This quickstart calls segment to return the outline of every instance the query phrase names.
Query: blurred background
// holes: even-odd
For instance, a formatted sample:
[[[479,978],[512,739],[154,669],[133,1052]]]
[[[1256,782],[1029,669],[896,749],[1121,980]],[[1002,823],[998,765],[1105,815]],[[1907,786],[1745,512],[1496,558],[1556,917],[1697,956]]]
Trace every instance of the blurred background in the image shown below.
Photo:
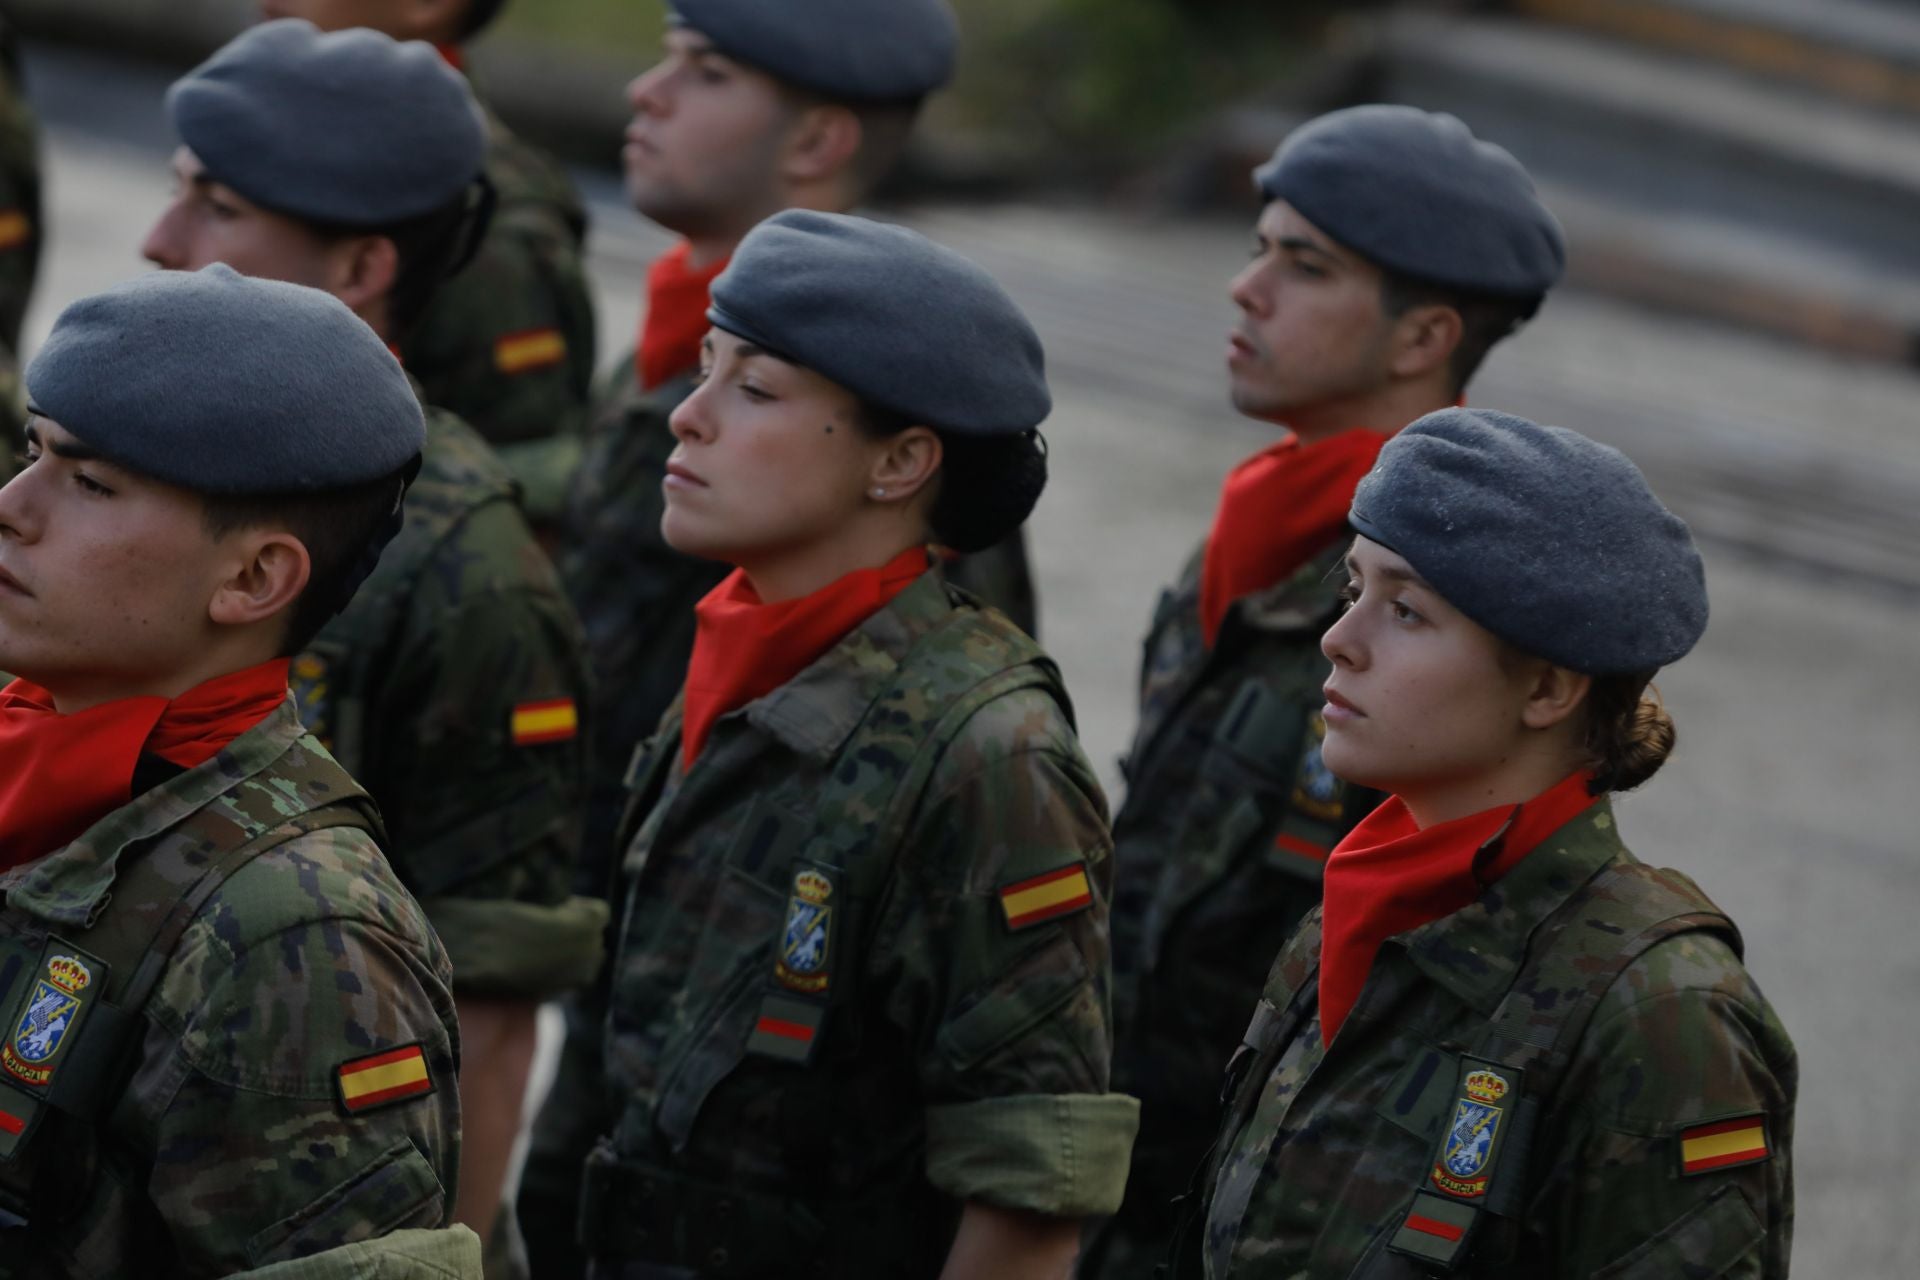
[[[1333,3],[1329,0],[957,0],[965,38],[959,84],[933,102],[912,158],[880,207],[978,259],[1013,290],[1046,338],[1058,409],[1049,427],[1055,479],[1031,526],[1044,640],[1064,665],[1089,749],[1116,791],[1141,635],[1158,591],[1205,533],[1224,471],[1274,435],[1225,403],[1226,283],[1244,259],[1255,209],[1247,172],[1300,119],[1354,101],[1393,100],[1454,112],[1528,165],[1570,235],[1571,279],[1522,335],[1498,347],[1470,391],[1472,402],[1579,429],[1625,448],[1704,541],[1715,616],[1704,645],[1661,682],[1682,736],[1673,764],[1621,807],[1627,839],[1645,859],[1686,869],[1743,924],[1750,964],[1801,1048],[1796,1269],[1806,1276],[1907,1277],[1920,1123],[1920,817],[1905,810],[1920,781],[1920,5],[1913,0],[1515,0],[1502,4]],[[68,300],[144,269],[136,248],[168,191],[164,86],[255,17],[246,0],[3,0],[0,10],[23,35],[25,87],[42,125],[47,239],[24,355]],[[663,21],[656,0],[514,0],[470,60],[479,87],[509,123],[569,159],[592,208],[591,257],[604,361],[632,341],[645,267],[669,240],[624,207],[616,173],[625,81],[652,62]]]

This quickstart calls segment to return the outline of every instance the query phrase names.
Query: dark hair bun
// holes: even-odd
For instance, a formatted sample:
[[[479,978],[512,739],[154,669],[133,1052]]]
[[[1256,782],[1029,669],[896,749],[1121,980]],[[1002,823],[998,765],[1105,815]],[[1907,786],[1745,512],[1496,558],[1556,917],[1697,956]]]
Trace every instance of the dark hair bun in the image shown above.
[[[1012,534],[1029,516],[1047,482],[1047,450],[1038,430],[1009,435],[965,435],[939,431],[943,449],[939,492],[929,517],[935,541],[962,554],[985,550]]]

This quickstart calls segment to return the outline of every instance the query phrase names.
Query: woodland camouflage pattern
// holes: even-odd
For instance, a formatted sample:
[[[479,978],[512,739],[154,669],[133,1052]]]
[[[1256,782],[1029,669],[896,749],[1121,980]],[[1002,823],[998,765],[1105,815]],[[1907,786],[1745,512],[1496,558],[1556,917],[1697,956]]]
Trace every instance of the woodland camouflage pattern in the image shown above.
[[[595,321],[582,260],[587,214],[562,167],[516,136],[489,111],[490,141],[486,171],[499,197],[493,219],[473,261],[437,289],[433,301],[403,345],[407,366],[424,386],[427,400],[463,418],[496,447],[522,489],[525,508],[536,524],[548,524],[560,516],[568,480],[579,459],[595,356]],[[503,368],[501,340],[553,330],[565,345],[516,370],[510,357]]]
[[[411,896],[400,886],[362,817],[360,824],[299,834],[243,865],[194,916],[148,1001],[134,1069],[96,1140],[65,1114],[48,1113],[16,1162],[0,1164],[0,1194],[34,1218],[26,1239],[7,1231],[0,1272],[19,1277],[214,1276],[291,1259],[404,1228],[444,1226],[454,1201],[460,1119],[454,1082],[458,1048],[447,957]],[[37,948],[48,932],[82,950],[111,951],[94,937],[125,926],[144,900],[164,909],[171,901],[126,892],[130,866],[150,870],[177,899],[207,866],[206,848],[177,824],[208,811],[254,830],[269,829],[308,809],[359,794],[299,723],[290,701],[204,766],[169,779],[108,816],[64,849],[0,877],[8,899],[0,923],[6,939]],[[345,1061],[416,1042],[422,1044],[435,1092],[351,1116],[336,1097],[334,1069]]]
[[[377,799],[388,822],[390,856],[401,879],[422,903],[453,957],[460,992],[541,1000],[588,981],[598,967],[604,908],[571,895],[584,762],[583,739],[515,746],[510,730],[516,705],[571,697],[584,708],[587,691],[579,629],[553,569],[514,503],[512,482],[484,442],[453,415],[429,407],[423,469],[403,503],[404,525],[348,608],[293,662],[292,682],[306,722]]]
[[[1139,725],[1127,763],[1128,793],[1115,825],[1117,887],[1113,914],[1117,1037],[1114,1087],[1142,1099],[1141,1129],[1125,1204],[1091,1249],[1083,1276],[1134,1277],[1152,1273],[1178,1218],[1170,1202],[1188,1188],[1217,1124],[1217,1083],[1257,1002],[1278,943],[1320,898],[1320,860],[1298,850],[1331,848],[1381,797],[1335,779],[1319,761],[1321,687],[1331,668],[1319,649],[1321,635],[1340,610],[1337,567],[1344,541],[1300,569],[1290,580],[1233,604],[1212,651],[1205,644],[1199,605],[1203,546],[1162,599],[1144,645]]]
[[[1536,928],[1570,901],[1575,912],[1526,989],[1525,1008],[1547,1010],[1635,933],[1642,904],[1606,886],[1652,878],[1713,909],[1682,876],[1644,870],[1618,840],[1610,804],[1602,801],[1545,842],[1470,908],[1388,941],[1332,1048],[1323,1051],[1310,988],[1319,949],[1319,913],[1311,914],[1277,961],[1264,998],[1278,1010],[1303,989],[1309,1017],[1240,1076],[1203,1224],[1207,1277],[1344,1277],[1397,1226],[1435,1158],[1437,1137],[1457,1093],[1451,1055],[1474,1051],[1508,987],[1528,981],[1521,964]],[[1694,1276],[1738,1279],[1786,1277],[1793,1219],[1791,1148],[1798,1063],[1791,1042],[1729,942],[1714,932],[1688,932],[1659,942],[1628,966],[1603,994],[1542,1117],[1516,1227],[1501,1222],[1458,1276],[1596,1276],[1625,1280]],[[1759,1163],[1684,1176],[1679,1136],[1687,1127],[1763,1114],[1771,1157]]]
[[[1106,906],[1110,866],[1103,798],[1073,735],[1050,662],[998,615],[961,605],[932,570],[812,666],[773,694],[719,720],[691,773],[680,771],[677,706],[647,751],[665,754],[663,788],[625,847],[620,949],[614,966],[599,1094],[613,1119],[611,1155],[672,1168],[668,1178],[723,1186],[740,1205],[731,1238],[766,1236],[766,1257],[734,1260],[727,1275],[789,1274],[811,1262],[836,1274],[931,1276],[940,1268],[962,1200],[974,1199],[1066,1217],[1111,1211],[1117,1205],[1136,1114],[1132,1100],[1109,1093]],[[830,942],[829,1013],[811,1066],[748,1055],[759,1000],[769,991],[797,868],[822,861],[841,867],[842,917]],[[521,1208],[532,1241],[572,1217],[582,1150],[563,1151],[552,1135],[585,1127],[553,1102],[542,1117]],[[1084,861],[1094,893],[1093,907],[1012,932],[1001,910],[998,887]],[[746,1224],[752,1200],[802,1204],[826,1230],[796,1238],[791,1218],[760,1234]],[[560,1078],[577,1090],[595,1073],[582,1059],[599,1047],[569,1040]],[[1010,668],[1041,681],[1018,689],[993,684],[968,708],[960,699],[996,671]],[[645,1218],[647,1204],[608,1205],[615,1218]],[[561,1273],[536,1252],[534,1274]]]

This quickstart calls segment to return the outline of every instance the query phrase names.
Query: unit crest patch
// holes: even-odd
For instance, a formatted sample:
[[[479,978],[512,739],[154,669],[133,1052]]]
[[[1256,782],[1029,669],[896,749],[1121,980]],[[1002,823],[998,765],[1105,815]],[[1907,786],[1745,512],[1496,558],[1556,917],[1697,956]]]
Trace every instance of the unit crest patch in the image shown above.
[[[1507,1078],[1485,1068],[1467,1074],[1463,1083],[1463,1096],[1459,1099],[1440,1154],[1431,1175],[1433,1184],[1452,1195],[1463,1198],[1477,1198],[1486,1194],[1491,1163],[1505,1113],[1504,1103],[1512,1088]]]
[[[39,1088],[49,1084],[65,1048],[72,1042],[79,1023],[98,991],[93,969],[77,955],[49,954],[4,1045],[0,1047],[0,1066],[17,1079]]]
[[[330,664],[326,658],[312,652],[303,652],[293,659],[289,669],[289,685],[294,697],[301,722],[323,745],[332,751]]]
[[[1292,800],[1294,810],[1325,822],[1339,822],[1343,811],[1343,782],[1324,764],[1323,747],[1327,731],[1325,721],[1318,711],[1310,716],[1300,765],[1296,775]]]
[[[818,995],[827,992],[829,984],[835,885],[831,876],[819,868],[810,866],[799,871],[795,876],[780,944],[780,954],[776,962],[776,976],[780,984],[792,990]]]

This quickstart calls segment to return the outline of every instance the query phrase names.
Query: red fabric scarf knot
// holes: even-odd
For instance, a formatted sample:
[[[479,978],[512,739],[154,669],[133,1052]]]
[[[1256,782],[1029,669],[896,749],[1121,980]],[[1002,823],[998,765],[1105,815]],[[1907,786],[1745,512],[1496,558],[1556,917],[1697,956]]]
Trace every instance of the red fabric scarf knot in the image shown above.
[[[1319,994],[1322,1044],[1329,1044],[1359,998],[1380,946],[1390,938],[1464,910],[1543,841],[1598,801],[1587,789],[1593,774],[1581,770],[1521,806],[1500,806],[1421,830],[1398,796],[1390,798],[1350,832],[1331,853],[1325,867]]]
[[[1213,647],[1228,610],[1235,601],[1283,581],[1346,534],[1348,513],[1356,486],[1371,467],[1389,435],[1356,428],[1307,445],[1292,434],[1229,472],[1203,558],[1200,611],[1206,645]]]
[[[696,635],[686,680],[683,710],[683,766],[690,770],[717,719],[785,685],[924,574],[930,564],[926,547],[911,547],[880,568],[855,571],[804,597],[769,605],[761,602],[742,570],[735,570],[696,605]]]
[[[706,315],[711,284],[727,265],[727,258],[697,269],[688,265],[692,246],[684,240],[654,261],[647,275],[647,303],[635,352],[636,372],[643,390],[651,390],[698,366],[701,342],[709,327]]]
[[[0,690],[0,867],[18,866],[65,846],[106,815],[130,801],[133,773],[142,754],[155,755],[183,768],[192,768],[214,757],[234,739],[266,718],[286,697],[289,660],[278,659],[209,680],[170,701],[157,696],[120,699],[67,715],[60,715],[48,690],[20,678]]]

